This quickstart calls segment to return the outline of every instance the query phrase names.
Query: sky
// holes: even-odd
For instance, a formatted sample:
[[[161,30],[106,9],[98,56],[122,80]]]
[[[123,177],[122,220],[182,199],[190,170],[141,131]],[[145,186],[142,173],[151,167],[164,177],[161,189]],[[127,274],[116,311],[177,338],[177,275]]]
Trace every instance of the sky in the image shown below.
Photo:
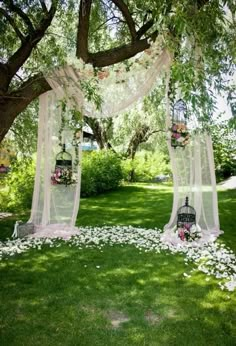
[[[221,118],[220,121],[227,120],[231,118],[232,116],[231,110],[229,104],[228,106],[226,97],[218,96],[217,99],[217,106],[218,110],[215,113],[216,118],[219,114],[220,113],[224,112],[224,113]]]

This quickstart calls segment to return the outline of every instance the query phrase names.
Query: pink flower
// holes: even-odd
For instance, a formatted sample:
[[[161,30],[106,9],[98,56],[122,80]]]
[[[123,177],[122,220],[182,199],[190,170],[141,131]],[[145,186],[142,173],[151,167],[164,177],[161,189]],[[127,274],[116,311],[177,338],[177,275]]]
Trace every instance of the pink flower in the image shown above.
[[[57,183],[56,179],[55,181],[55,176],[53,176],[55,175],[51,176],[51,183],[52,185],[56,185]]]
[[[186,224],[185,222],[184,227],[186,230],[190,230],[191,225],[187,223]]]
[[[173,133],[172,136],[173,137],[177,139],[181,137],[182,136],[178,133]]]
[[[178,234],[181,240],[184,241],[185,239],[185,234],[184,229],[180,228],[178,232]]]

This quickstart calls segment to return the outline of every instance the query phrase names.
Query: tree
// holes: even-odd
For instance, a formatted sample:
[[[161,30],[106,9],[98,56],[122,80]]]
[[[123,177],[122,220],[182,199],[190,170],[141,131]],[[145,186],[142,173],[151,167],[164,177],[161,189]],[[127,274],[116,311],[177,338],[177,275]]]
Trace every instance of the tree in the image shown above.
[[[211,131],[212,135],[213,147],[214,153],[214,157],[216,172],[216,176],[217,180],[222,180],[236,174],[236,158],[235,154],[236,150],[236,133],[235,129],[229,127],[227,121],[225,121],[213,126]]]
[[[18,115],[25,110],[27,106],[41,94],[51,89],[38,67],[49,69],[65,61],[65,52],[75,50],[76,56],[98,68],[114,64],[125,60],[148,48],[151,40],[155,40],[158,34],[167,33],[169,47],[173,50],[175,57],[172,72],[172,82],[179,81],[179,85],[186,99],[190,100],[196,112],[201,106],[206,114],[210,113],[213,107],[209,91],[212,87],[219,88],[224,85],[223,74],[228,73],[232,68],[234,56],[234,24],[235,4],[233,0],[195,0],[187,1],[167,0],[163,1],[123,0],[81,0],[78,6],[76,1],[68,0],[52,0],[49,7],[48,1],[42,0],[1,0],[0,5],[0,18],[1,22],[0,31],[1,40],[0,53],[0,142],[4,138]],[[75,40],[71,40],[72,34],[77,28],[77,34]],[[202,52],[196,59],[196,45]],[[77,20],[77,27],[71,28]]]

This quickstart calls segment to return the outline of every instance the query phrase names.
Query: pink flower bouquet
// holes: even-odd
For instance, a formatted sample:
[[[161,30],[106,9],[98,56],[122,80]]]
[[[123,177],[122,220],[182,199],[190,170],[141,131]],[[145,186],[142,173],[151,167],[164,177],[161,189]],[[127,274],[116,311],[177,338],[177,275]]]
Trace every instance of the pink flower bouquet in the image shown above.
[[[70,185],[76,182],[76,181],[73,177],[72,171],[71,168],[64,168],[56,167],[51,177],[51,183],[52,185],[63,184],[67,186],[68,185]]]
[[[184,123],[173,123],[173,124],[170,130],[171,132],[171,145],[174,147],[180,146],[181,147],[185,147],[189,142],[189,140],[190,136],[186,126]]]
[[[198,239],[201,238],[202,234],[201,233],[201,229],[197,226],[194,223],[193,225],[185,223],[185,224],[182,225],[182,227],[177,228],[177,233],[179,238],[183,241],[190,241],[190,242]]]

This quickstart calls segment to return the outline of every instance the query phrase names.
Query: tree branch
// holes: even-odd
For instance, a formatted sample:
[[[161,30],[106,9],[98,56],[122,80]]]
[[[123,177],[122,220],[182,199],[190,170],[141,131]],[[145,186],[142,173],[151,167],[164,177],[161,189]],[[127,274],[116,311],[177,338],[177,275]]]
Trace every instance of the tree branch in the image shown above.
[[[111,0],[119,9],[122,13],[123,17],[124,17],[129,28],[130,33],[132,38],[132,41],[134,41],[137,39],[137,35],[135,27],[135,23],[131,15],[127,6],[123,1],[124,0]]]
[[[2,8],[0,8],[0,11],[10,24],[21,41],[22,43],[25,39],[23,35],[16,25],[16,24],[13,18]]]
[[[9,94],[12,96],[17,96],[20,98],[24,98],[31,101],[35,98],[39,96],[43,93],[52,89],[51,88],[50,86],[43,75],[43,74],[40,73],[31,77],[26,81],[21,84],[17,91],[13,91]]]
[[[30,77],[26,82],[25,81],[17,91],[12,91],[11,93],[1,96],[0,97],[0,143],[2,139],[3,139],[13,123],[18,114],[22,112],[31,102],[33,100],[45,92],[51,89],[45,78],[40,74]]]
[[[48,12],[46,5],[44,1],[45,0],[40,0],[40,3],[43,10],[43,12],[47,14]]]
[[[197,8],[200,9],[205,5],[208,3],[209,3],[210,0],[197,0]]]
[[[92,34],[99,30],[100,28],[110,21],[114,19],[120,19],[115,16],[111,16],[113,17],[109,18],[98,26],[92,33]]]
[[[88,40],[89,24],[89,20],[91,8],[92,0],[88,0],[84,1],[80,0],[79,16],[79,20],[77,34],[77,44],[76,55],[78,58],[82,58],[86,63],[88,59]]]
[[[156,130],[154,130],[149,132],[148,134],[148,138],[154,134],[157,133],[161,132],[166,133],[166,130],[160,129]]]
[[[150,47],[150,43],[148,42],[148,38],[146,38],[141,40],[137,41],[118,47],[114,48],[104,51],[96,53],[90,53],[87,62],[93,64],[94,67],[102,67],[112,65],[134,56],[138,53],[141,52]],[[150,37],[154,40],[155,40],[157,36],[157,32],[154,32]]]
[[[154,23],[153,19],[150,20],[140,28],[137,32],[137,38],[138,40],[152,27]]]
[[[33,34],[28,34],[24,41],[19,48],[9,59],[6,65],[7,65],[8,69],[8,83],[10,83],[10,80],[28,58],[30,55],[34,47],[36,47],[37,43],[43,38],[45,33],[47,29],[50,25],[56,11],[58,0],[53,0],[52,3],[50,10],[44,17],[40,22],[38,26],[34,31]]]
[[[30,32],[33,32],[34,30],[34,29],[33,25],[31,21],[24,11],[21,10],[21,8],[15,5],[12,0],[8,0],[6,1],[5,1],[11,11],[19,15],[23,20],[27,26]]]

